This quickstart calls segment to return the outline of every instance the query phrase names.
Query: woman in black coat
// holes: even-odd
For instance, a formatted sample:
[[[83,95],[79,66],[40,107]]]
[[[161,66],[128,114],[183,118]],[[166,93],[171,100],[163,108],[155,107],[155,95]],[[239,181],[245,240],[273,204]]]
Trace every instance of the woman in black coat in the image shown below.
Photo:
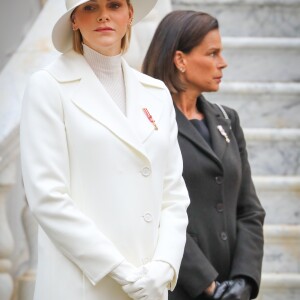
[[[194,11],[174,11],[167,15],[158,26],[145,58],[142,72],[164,81],[172,95],[176,112],[179,131],[178,136],[184,163],[183,175],[189,191],[191,203],[188,209],[189,221],[185,251],[180,269],[177,287],[169,295],[169,299],[174,300],[204,299],[247,300],[255,298],[259,290],[263,253],[263,225],[265,212],[259,201],[252,181],[245,140],[237,112],[230,108],[210,103],[203,97],[202,92],[217,92],[222,78],[222,71],[227,65],[222,55],[222,44],[217,20],[208,14]]]

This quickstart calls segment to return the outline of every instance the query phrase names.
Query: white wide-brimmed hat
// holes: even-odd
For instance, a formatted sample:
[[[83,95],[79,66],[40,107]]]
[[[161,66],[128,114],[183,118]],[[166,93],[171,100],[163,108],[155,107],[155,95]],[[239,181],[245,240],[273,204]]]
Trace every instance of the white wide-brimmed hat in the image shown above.
[[[52,41],[56,49],[60,52],[64,53],[72,48],[72,29],[70,17],[74,9],[78,6],[88,1],[89,0],[65,0],[66,7],[67,11],[60,17],[54,26],[52,33]],[[158,0],[130,0],[134,10],[134,14],[133,25],[135,24],[145,17],[153,8]]]

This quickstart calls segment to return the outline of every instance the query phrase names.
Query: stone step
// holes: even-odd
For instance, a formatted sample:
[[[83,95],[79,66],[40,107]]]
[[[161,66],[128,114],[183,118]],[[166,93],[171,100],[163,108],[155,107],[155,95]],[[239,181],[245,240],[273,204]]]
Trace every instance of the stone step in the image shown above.
[[[205,11],[217,17],[220,23],[220,27],[223,34],[231,36],[254,36],[277,37],[283,36],[286,37],[300,37],[300,0],[242,0],[172,0],[173,5],[173,9],[189,9]]]
[[[207,93],[205,96],[209,101],[219,103],[233,108],[237,110],[239,114],[241,123],[244,128],[248,127],[263,128],[300,128],[300,120],[299,116],[300,108],[300,83],[293,83],[271,82],[262,83],[256,82],[225,82],[221,84],[219,92],[215,93]]]
[[[300,274],[294,273],[263,273],[262,276],[261,290],[257,300],[299,300],[300,290]]]
[[[300,273],[300,225],[264,225],[264,238],[265,244],[264,249],[263,272],[268,273]]]
[[[254,176],[253,178],[257,193],[262,204],[266,212],[265,224],[269,225],[272,224],[280,224],[295,225],[300,224],[300,176],[268,176],[264,177],[260,176]]]
[[[300,82],[300,69],[296,67],[300,65],[300,38],[272,38],[228,37],[223,37],[223,46],[224,48],[223,55],[229,66],[223,71],[224,75],[224,81],[232,81],[237,82],[241,81],[260,82]]]
[[[264,128],[266,129],[246,128],[244,130],[252,172],[253,176],[291,176],[300,175],[300,129],[272,129]]]

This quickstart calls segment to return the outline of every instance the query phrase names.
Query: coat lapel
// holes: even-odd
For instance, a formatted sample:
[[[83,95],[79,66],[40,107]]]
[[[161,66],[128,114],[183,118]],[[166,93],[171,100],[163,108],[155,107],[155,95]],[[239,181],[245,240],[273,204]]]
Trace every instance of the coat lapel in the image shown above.
[[[92,118],[107,128],[113,133],[129,145],[147,157],[147,154],[143,143],[151,136],[155,129],[153,125],[144,113],[143,108],[147,108],[155,121],[159,120],[162,110],[162,105],[161,100],[149,93],[145,85],[152,86],[156,88],[163,88],[157,82],[135,71],[122,59],[122,65],[124,74],[126,94],[126,116],[122,113],[100,82],[82,55],[78,54],[73,51],[71,51],[59,57],[61,58],[47,70],[61,83],[68,83],[72,82],[72,92],[70,97],[74,104]]]
[[[221,164],[218,158],[214,152],[201,135],[197,130],[184,115],[175,105],[177,124],[178,122],[178,130],[180,134],[184,136],[188,139],[193,143],[216,162],[218,165],[222,165]]]
[[[143,143],[155,132],[155,128],[153,124],[145,114],[144,109],[147,109],[150,114],[157,124],[159,129],[159,120],[161,116],[162,110],[162,100],[157,98],[153,93],[152,95],[144,85],[153,84],[153,81],[149,82],[145,82],[146,77],[138,78],[141,75],[135,71],[123,60],[122,65],[124,74],[126,90],[126,102],[127,118],[131,126],[134,130],[138,136],[141,142]],[[162,88],[159,86],[155,86],[157,87]]]
[[[141,84],[133,70],[124,61],[122,62],[125,80],[127,103],[127,117],[122,113],[100,82],[82,55],[76,54],[73,50],[70,53],[63,55],[61,59],[53,66],[47,70],[60,82],[69,82],[74,81],[72,93],[70,97],[74,104],[92,118],[107,128],[122,140],[148,158],[143,142],[148,138],[155,129],[144,113],[142,109],[145,106],[155,117],[159,118],[161,111],[158,99],[155,99],[149,95],[146,88]]]
[[[222,168],[222,159],[228,147],[228,143],[226,142],[225,138],[218,129],[218,126],[221,126],[230,138],[230,120],[226,120],[222,114],[218,107],[214,107],[202,97],[199,97],[197,101],[197,105],[204,114],[207,121],[212,143],[212,148],[209,146],[201,135],[194,127],[189,121],[175,105],[176,114],[177,122],[179,126],[179,133],[186,137],[210,157]]]
[[[213,150],[218,158],[222,160],[223,157],[229,145],[229,144],[226,140],[224,135],[222,135],[219,128],[221,127],[225,132],[230,139],[230,120],[225,119],[223,115],[217,106],[213,105],[205,100],[204,97],[199,97],[198,102],[199,100],[202,110],[205,115],[208,125],[211,137]]]

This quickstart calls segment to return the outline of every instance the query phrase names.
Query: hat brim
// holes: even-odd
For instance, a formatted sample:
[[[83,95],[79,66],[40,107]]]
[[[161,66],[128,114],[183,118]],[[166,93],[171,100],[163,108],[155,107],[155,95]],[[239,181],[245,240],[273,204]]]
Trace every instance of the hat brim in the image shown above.
[[[78,1],[78,2],[75,6],[71,8],[65,13],[60,17],[54,26],[52,32],[52,41],[55,48],[60,52],[64,53],[72,48],[72,31],[71,22],[70,18],[73,11],[76,7],[88,1],[86,0]],[[130,0],[134,10],[134,14],[133,25],[134,25],[144,18],[154,7],[158,0]]]

